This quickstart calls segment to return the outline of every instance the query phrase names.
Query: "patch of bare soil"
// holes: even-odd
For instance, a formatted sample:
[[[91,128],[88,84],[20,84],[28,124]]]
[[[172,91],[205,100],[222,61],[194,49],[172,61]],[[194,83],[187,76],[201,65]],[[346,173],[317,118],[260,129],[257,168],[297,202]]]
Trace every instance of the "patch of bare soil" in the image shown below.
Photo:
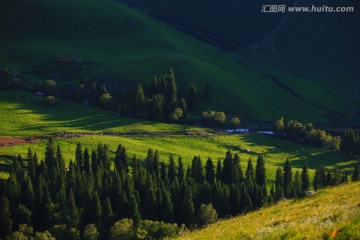
[[[0,137],[0,148],[11,146],[17,145],[28,144],[35,143],[39,141],[39,139],[28,138],[26,139],[17,138],[5,137]]]

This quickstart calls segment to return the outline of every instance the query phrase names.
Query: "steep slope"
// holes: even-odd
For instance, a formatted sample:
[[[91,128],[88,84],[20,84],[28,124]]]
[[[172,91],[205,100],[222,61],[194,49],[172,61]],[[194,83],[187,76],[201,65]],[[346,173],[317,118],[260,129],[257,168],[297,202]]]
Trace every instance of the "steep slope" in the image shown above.
[[[271,69],[275,69],[296,74],[309,81],[324,86],[333,97],[340,98],[347,110],[343,115],[355,115],[357,120],[349,118],[349,124],[359,124],[359,117],[360,111],[359,107],[360,75],[360,62],[358,58],[360,54],[360,46],[356,43],[360,42],[360,16],[357,12],[360,7],[356,0],[342,1],[313,1],[309,0],[289,1],[252,1],[248,0],[238,1],[233,0],[222,3],[215,0],[202,1],[152,0],[147,1],[141,0],[120,0],[150,15],[169,23],[174,27],[191,34],[204,41],[219,47],[226,51],[235,52],[244,61],[260,68],[266,65]],[[299,6],[310,7],[315,6],[320,7],[324,6],[335,7],[353,7],[355,12],[335,13],[324,12],[314,13],[289,13],[286,8],[285,13],[261,13],[262,6],[273,5]],[[286,79],[291,83],[293,79]]]
[[[322,84],[315,83],[308,79],[291,72],[277,69],[265,64],[249,64],[235,56],[218,49],[212,45],[196,39],[180,31],[176,31],[167,25],[120,4],[107,0],[102,1],[88,0],[66,0],[58,2],[42,0],[33,0],[15,1],[5,0],[0,2],[0,31],[2,35],[0,42],[0,65],[16,71],[20,71],[37,83],[42,82],[47,78],[54,78],[60,86],[71,83],[77,85],[80,80],[89,81],[104,81],[118,84],[123,93],[132,92],[137,82],[141,82],[147,87],[154,75],[163,73],[171,67],[175,72],[180,94],[185,97],[190,83],[195,83],[201,95],[206,84],[210,84],[213,94],[211,102],[200,99],[200,109],[210,108],[263,120],[273,120],[281,116],[320,123],[336,125],[354,118],[354,112],[349,110],[347,115],[342,114],[348,102],[334,94],[330,93],[328,88]],[[29,73],[27,71],[31,66],[50,67],[55,63],[51,60],[57,56],[76,56],[88,62],[88,67],[60,77]]]
[[[241,216],[226,220],[221,221],[206,228],[181,236],[180,239],[360,239],[360,210],[358,197],[360,193],[360,184],[357,182],[338,187],[322,190],[314,196],[305,198],[300,200],[288,200],[281,202],[274,206],[266,208]]]

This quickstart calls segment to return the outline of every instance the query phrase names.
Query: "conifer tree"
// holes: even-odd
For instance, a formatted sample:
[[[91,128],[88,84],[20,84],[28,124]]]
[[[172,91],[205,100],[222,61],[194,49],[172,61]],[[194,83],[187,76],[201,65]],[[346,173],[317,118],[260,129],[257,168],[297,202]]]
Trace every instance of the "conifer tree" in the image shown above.
[[[301,197],[303,193],[302,178],[301,179],[300,174],[298,170],[297,170],[295,174],[293,186],[293,196],[296,197]]]
[[[262,191],[261,196],[260,203],[260,207],[263,207],[268,205],[268,193],[266,183],[264,186],[260,187],[261,191]]]
[[[356,135],[354,130],[352,129],[346,129],[343,135],[342,140],[341,147],[341,151],[347,153],[354,153],[354,152],[356,145]]]
[[[202,164],[200,156],[197,157],[195,156],[192,161],[191,170],[191,176],[196,182],[201,183],[204,181],[203,170]]]
[[[326,178],[325,187],[327,186],[331,186],[333,183],[333,176],[330,170],[326,170]]]
[[[165,189],[163,187],[162,192],[162,202],[161,206],[162,212],[162,221],[166,222],[167,223],[173,223],[174,219],[174,211],[170,193]]]
[[[83,157],[82,147],[80,143],[77,143],[76,153],[75,160],[75,164],[77,164],[81,170],[82,169],[83,169],[84,162]]]
[[[241,184],[240,193],[241,191],[241,200],[242,212],[245,213],[252,210],[253,208],[253,206],[251,198],[246,189],[245,185],[243,184]]]
[[[115,167],[118,172],[121,172],[122,171],[124,166],[122,166],[121,154],[122,150],[122,146],[123,145],[119,144],[116,150],[114,164],[115,162]]]
[[[172,183],[173,182],[176,175],[177,175],[176,170],[175,161],[172,154],[171,154],[169,158],[169,162],[168,173],[169,179]]]
[[[150,220],[158,220],[158,217],[157,200],[155,191],[154,186],[151,175],[147,178],[146,190],[146,194],[143,203],[144,218]]]
[[[0,237],[3,239],[10,233],[13,227],[13,222],[11,217],[9,200],[4,196],[2,196],[0,202]]]
[[[91,168],[94,173],[98,172],[97,171],[98,165],[99,165],[97,156],[96,151],[92,150],[91,159]]]
[[[178,159],[178,176],[179,182],[182,182],[185,178],[185,173],[184,166],[182,160],[182,159],[180,156]]]
[[[139,85],[138,83],[137,88],[135,100],[135,110],[139,112],[140,112],[144,111],[145,107],[145,102],[146,100],[143,89],[140,83]]]
[[[13,169],[8,179],[8,184],[7,189],[8,187],[8,193],[7,197],[9,198],[11,206],[10,204],[10,206],[12,211],[16,209],[19,203],[21,192],[22,191],[20,182],[16,173],[14,173],[15,170]]]
[[[220,182],[216,182],[216,184],[214,184],[214,205],[219,215],[219,217],[224,217],[228,216],[231,212],[230,197],[230,191],[229,186]]]
[[[126,158],[124,161],[124,157],[123,150],[125,150],[121,144],[119,144],[116,151],[115,156],[114,165],[115,163],[115,167],[119,173],[120,172],[123,170],[126,170],[123,168],[127,167],[123,164],[126,163]]]
[[[210,157],[209,157],[206,163],[205,169],[205,173],[206,181],[210,184],[212,185],[215,181],[215,172],[213,163]]]
[[[335,186],[340,184],[341,182],[341,175],[340,171],[336,166],[333,171],[334,173],[333,172],[333,177],[331,183],[332,186]]]
[[[102,162],[105,169],[109,171],[111,166],[110,157],[110,153],[109,146],[106,144],[105,143],[102,147]]]
[[[141,215],[139,209],[139,204],[134,191],[133,190],[128,193],[129,194],[128,197],[129,204],[130,216],[134,221],[136,223],[138,223],[141,219]]]
[[[303,166],[301,175],[302,185],[302,192],[308,191],[310,187],[310,182],[308,170],[308,166],[306,162],[305,162],[304,166]]]
[[[35,203],[35,198],[33,186],[32,181],[30,177],[27,177],[26,183],[27,182],[26,186],[24,202],[25,206],[31,211],[35,210],[34,209]]]
[[[102,222],[105,229],[109,229],[112,225],[114,221],[114,212],[113,214],[111,203],[109,197],[106,197],[104,203],[103,201],[102,212]]]
[[[240,158],[238,154],[236,152],[233,159],[233,166],[234,164],[233,170],[232,182],[236,184],[238,184],[242,182],[244,177],[243,174],[242,169],[240,163]]]
[[[194,84],[191,84],[188,97],[188,107],[191,111],[195,111],[197,107],[197,90]]]
[[[152,173],[154,172],[154,154],[152,149],[149,149],[147,153],[147,156],[145,162],[146,160],[146,165],[149,172]]]
[[[84,151],[83,157],[84,159],[84,170],[87,172],[89,172],[91,168],[90,160],[90,156],[88,148],[86,147]]]
[[[80,222],[80,215],[77,208],[76,203],[76,202],[73,191],[74,190],[70,189],[69,195],[67,199],[67,205],[69,213],[68,217],[69,225],[70,226],[74,228],[76,228],[79,226]]]
[[[230,195],[231,213],[232,215],[236,215],[240,213],[241,213],[241,201],[240,190],[239,185],[233,184],[232,183],[230,190]]]
[[[266,177],[265,162],[262,156],[263,155],[259,155],[257,161],[256,169],[255,174],[256,183],[261,187],[266,186]]]
[[[92,206],[93,206],[91,211],[93,212],[93,216],[92,221],[93,219],[92,223],[97,223],[101,220],[102,214],[102,208],[99,196],[97,191],[95,189],[95,192],[93,194]]]
[[[246,172],[246,182],[247,184],[254,183],[255,179],[254,169],[252,164],[252,160],[250,159],[249,158],[247,167]]]
[[[182,217],[181,221],[187,225],[188,226],[189,226],[194,223],[195,217],[195,207],[194,207],[192,191],[191,187],[187,186],[185,190],[185,193],[181,208]]]
[[[63,155],[61,149],[60,145],[57,145],[56,154],[56,158],[57,162],[60,172],[64,172],[65,167],[65,163]]]
[[[292,196],[292,183],[293,179],[291,163],[289,159],[287,159],[284,164],[283,171],[284,169],[284,183],[283,188],[285,197],[287,198],[291,198]]]
[[[222,179],[223,174],[222,173],[222,164],[220,159],[218,159],[216,170],[216,177],[217,181],[221,181]]]
[[[276,185],[275,194],[275,200],[278,201],[283,198],[284,198],[284,194],[283,187],[280,185]]]
[[[34,155],[32,151],[29,147],[28,152],[28,173],[32,180],[33,183],[36,180],[37,176],[36,170],[38,165],[37,158],[35,160],[35,153]]]
[[[174,73],[172,69],[170,69],[169,72],[166,77],[168,78],[169,91],[170,99],[169,103],[173,105],[175,105],[177,102],[177,89],[175,77]]]
[[[45,155],[45,160],[46,164],[49,169],[53,169],[55,166],[55,150],[54,143],[52,138],[49,138],[48,142],[47,143]]]
[[[284,197],[283,187],[284,183],[283,174],[282,170],[279,166],[276,172],[275,187],[275,200],[277,201]]]
[[[161,162],[160,165],[160,172],[161,178],[163,181],[168,180],[166,181],[170,180],[168,178],[168,168],[164,162]]]
[[[154,156],[153,158],[153,162],[154,172],[157,177],[160,178],[160,161],[159,157],[158,150],[155,150]]]
[[[188,109],[186,101],[184,98],[181,98],[179,107],[182,109],[184,115],[186,115]]]
[[[229,185],[232,183],[234,167],[233,164],[233,159],[232,155],[230,151],[229,150],[226,154],[226,156],[223,162],[223,168],[222,173],[223,171],[222,181],[227,184]]]
[[[354,181],[358,181],[360,180],[360,176],[359,165],[355,165],[354,168],[351,180]]]
[[[317,169],[316,167],[315,173],[313,185],[314,185],[314,189],[317,190],[326,186],[326,173],[325,169],[323,165],[320,165]]]
[[[268,200],[268,204],[270,205],[274,204],[276,198],[274,185],[272,185],[270,191],[269,197]]]

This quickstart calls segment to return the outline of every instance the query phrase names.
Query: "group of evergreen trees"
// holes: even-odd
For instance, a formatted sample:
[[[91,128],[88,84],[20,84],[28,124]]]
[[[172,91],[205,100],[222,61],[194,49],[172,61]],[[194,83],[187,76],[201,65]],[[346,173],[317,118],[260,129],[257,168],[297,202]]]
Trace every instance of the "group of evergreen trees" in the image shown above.
[[[102,239],[110,238],[118,229],[122,229],[121,224],[130,225],[128,219],[132,219],[131,227],[133,235],[140,226],[159,230],[148,234],[173,234],[179,231],[178,227],[167,223],[185,224],[187,226],[201,225],[215,221],[217,217],[233,216],[266,206],[284,198],[301,197],[310,187],[308,168],[306,163],[301,172],[297,171],[293,174],[290,161],[286,161],[283,167],[277,169],[275,184],[268,193],[265,162],[262,156],[258,156],[255,168],[250,158],[244,172],[241,166],[239,155],[227,152],[223,161],[219,159],[215,165],[211,158],[207,159],[204,167],[200,157],[195,157],[186,169],[180,156],[176,162],[172,154],[167,164],[160,162],[158,151],[148,150],[146,159],[142,161],[135,156],[129,159],[124,146],[119,145],[115,153],[113,168],[111,163],[109,146],[101,144],[95,150],[83,149],[78,143],[75,154],[75,162],[71,161],[66,169],[60,146],[55,147],[51,138],[46,146],[45,159],[38,162],[38,156],[29,149],[26,161],[20,155],[14,159],[10,176],[7,181],[1,181],[1,237],[5,237],[22,223],[32,227],[37,231],[47,230],[59,239],[74,239],[85,238],[85,232],[92,230]],[[348,181],[346,176],[342,176],[335,168],[334,173],[324,172],[321,166],[316,172],[314,184],[315,189]],[[359,180],[359,168],[352,176],[352,180]]]
[[[181,121],[186,114],[188,110],[187,102],[190,103],[189,108],[194,100],[189,97],[187,100],[184,98],[178,98],[178,92],[174,72],[170,69],[169,73],[159,77],[155,76],[148,93],[148,98],[145,94],[141,84],[138,84],[136,92],[133,110],[134,108],[133,115],[137,117],[146,118],[159,121],[166,121],[177,122]],[[191,95],[191,87],[189,95]]]
[[[343,135],[341,145],[341,151],[347,153],[355,154],[360,155],[360,138],[359,133],[357,133],[353,130],[355,129],[346,129]]]
[[[320,166],[316,168],[315,173],[313,184],[315,190],[323,188],[330,186],[334,186],[348,182],[348,175],[346,174],[341,173],[339,169],[335,167],[334,169],[330,170],[331,169],[327,169],[322,165],[320,165]],[[359,166],[356,165],[352,176],[351,179],[353,181],[358,181],[359,179]]]

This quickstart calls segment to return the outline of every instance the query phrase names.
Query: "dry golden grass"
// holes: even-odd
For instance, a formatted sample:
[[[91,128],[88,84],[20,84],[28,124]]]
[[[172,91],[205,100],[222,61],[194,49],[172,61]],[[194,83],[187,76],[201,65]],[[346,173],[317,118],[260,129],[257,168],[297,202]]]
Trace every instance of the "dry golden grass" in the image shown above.
[[[278,203],[277,205],[266,208],[241,216],[226,220],[223,220],[206,228],[182,235],[179,239],[360,239],[360,183],[359,182],[333,188],[325,189],[313,196],[298,200],[288,200]]]

